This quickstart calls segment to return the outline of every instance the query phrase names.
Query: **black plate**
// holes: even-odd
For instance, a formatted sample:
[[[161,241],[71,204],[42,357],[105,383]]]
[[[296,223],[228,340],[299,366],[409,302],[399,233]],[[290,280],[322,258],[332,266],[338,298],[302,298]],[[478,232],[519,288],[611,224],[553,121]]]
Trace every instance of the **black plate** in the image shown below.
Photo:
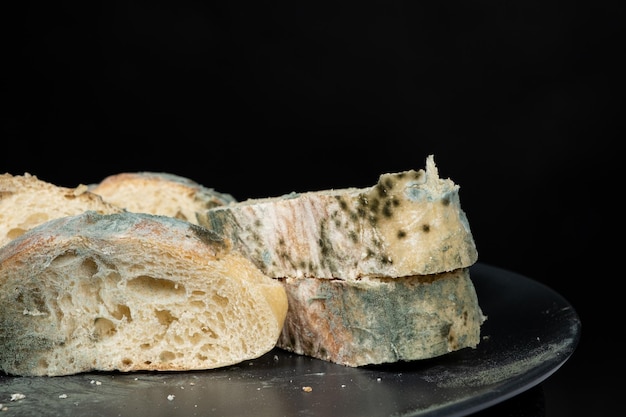
[[[352,368],[290,353],[276,349],[258,359],[232,366],[208,371],[145,373],[90,373],[59,377],[11,377],[0,373],[0,404],[8,408],[9,416],[131,416],[136,417],[221,415],[226,416],[350,416],[463,416],[482,410],[536,386],[560,368],[574,351],[580,338],[581,323],[575,310],[563,297],[544,285],[521,275],[478,262],[470,271],[481,306],[488,318],[482,329],[483,339],[476,349],[465,349],[436,358],[413,362]],[[22,400],[13,394],[24,394]]]

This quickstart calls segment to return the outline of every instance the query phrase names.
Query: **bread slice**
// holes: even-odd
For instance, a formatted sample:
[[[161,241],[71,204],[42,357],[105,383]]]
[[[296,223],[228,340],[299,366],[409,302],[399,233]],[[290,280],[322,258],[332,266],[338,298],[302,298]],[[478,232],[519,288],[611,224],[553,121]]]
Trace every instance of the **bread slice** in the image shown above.
[[[117,213],[124,210],[120,207],[103,201],[101,197],[88,191],[88,187],[84,184],[74,188],[66,188],[41,180],[34,175],[27,173],[23,175],[4,174],[0,175],[0,247],[32,228],[46,221],[60,217],[79,214],[85,211],[90,210],[104,214]]]
[[[140,171],[142,172],[125,172],[112,175],[105,178],[99,183],[91,186],[90,191],[102,196],[105,201],[124,208],[129,211],[163,215],[182,219],[198,225],[195,213],[214,207],[228,204],[236,201],[232,195],[218,192],[211,188],[206,187],[186,177],[164,172]]]
[[[450,272],[394,278],[366,278],[356,281],[298,278],[289,278],[283,281],[288,295],[289,310],[285,324],[277,345],[286,350],[353,367],[367,365],[431,358],[464,348],[474,348],[480,343],[480,328],[486,318],[483,314],[469,273],[469,268],[462,268]]]
[[[381,175],[377,184],[368,188],[359,189],[355,188],[310,192],[263,199],[253,199],[211,209],[198,214],[200,224],[234,241],[236,248],[247,256],[268,275],[277,278],[298,278],[305,277],[354,281],[367,277],[396,277],[442,273],[471,266],[477,259],[477,251],[467,218],[460,206],[459,187],[450,180],[440,178],[431,154],[427,159],[426,170],[410,171]]]
[[[81,214],[54,219],[29,230],[0,249],[0,369],[9,374],[27,376],[59,376],[87,371],[192,370],[217,368],[257,357],[273,349],[284,324],[287,308],[286,293],[281,283],[263,274],[246,258],[230,250],[229,243],[203,228],[175,218],[130,212],[103,215],[89,211]]]

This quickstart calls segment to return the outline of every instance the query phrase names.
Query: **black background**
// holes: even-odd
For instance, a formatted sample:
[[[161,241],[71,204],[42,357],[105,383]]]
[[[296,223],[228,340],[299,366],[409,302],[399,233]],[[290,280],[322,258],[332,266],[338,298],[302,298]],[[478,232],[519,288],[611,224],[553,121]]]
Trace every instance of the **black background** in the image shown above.
[[[619,403],[624,383],[611,383],[623,373],[620,297],[616,295],[624,277],[619,240],[622,220],[621,156],[617,149],[624,97],[618,93],[623,45],[618,39],[623,21],[622,5],[603,2],[509,1],[444,1],[292,2],[286,5],[232,2],[24,2],[2,18],[10,29],[4,37],[2,95],[0,171],[21,174],[27,172],[62,186],[93,183],[121,171],[164,171],[182,175],[241,200],[322,189],[372,186],[381,173],[423,168],[428,154],[434,154],[440,175],[456,181],[479,251],[479,261],[521,273],[548,285],[571,302],[582,320],[582,339],[572,358],[542,386],[546,416],[605,415]]]

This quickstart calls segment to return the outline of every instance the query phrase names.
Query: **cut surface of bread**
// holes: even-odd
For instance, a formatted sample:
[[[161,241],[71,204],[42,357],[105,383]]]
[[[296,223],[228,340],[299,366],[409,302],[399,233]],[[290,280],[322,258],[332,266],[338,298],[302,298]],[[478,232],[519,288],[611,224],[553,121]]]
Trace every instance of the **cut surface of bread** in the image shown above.
[[[264,199],[251,199],[207,210],[198,214],[199,224],[233,240],[235,247],[256,263],[266,274],[276,278],[292,278],[305,277],[346,280],[356,280],[366,277],[397,277],[441,273],[471,266],[477,259],[477,251],[467,218],[460,206],[458,186],[450,180],[439,178],[432,154],[427,160],[426,170],[411,171],[381,175],[377,184],[371,187],[360,189],[355,188],[299,193]]]
[[[228,204],[236,200],[229,194],[218,192],[211,188],[206,187],[188,178],[171,173],[161,172],[139,171],[141,172],[126,172],[108,176],[99,183],[91,186],[90,191],[99,195],[106,201],[124,208],[129,211],[169,216],[182,219],[198,225],[195,213],[214,207]]]
[[[0,175],[0,247],[30,229],[46,221],[60,217],[79,214],[90,209],[103,214],[116,213],[123,211],[120,207],[103,201],[101,197],[88,191],[88,187],[84,185],[73,188],[62,187],[39,179],[35,176],[27,173],[22,175],[4,174]]]
[[[54,219],[29,230],[0,248],[0,369],[9,374],[28,376],[57,376],[89,371],[157,371],[209,369],[234,364],[260,356],[274,347],[281,331],[287,311],[286,293],[281,283],[265,275],[246,258],[230,250],[228,243],[203,228],[175,218],[130,212],[103,215],[89,211],[82,214]]]
[[[288,295],[289,311],[277,346],[289,351],[348,366],[356,366],[416,360],[435,357],[464,348],[474,348],[480,343],[480,328],[486,318],[479,306],[477,296],[467,268],[439,274],[392,278],[367,278],[357,281],[293,278],[283,280]]]

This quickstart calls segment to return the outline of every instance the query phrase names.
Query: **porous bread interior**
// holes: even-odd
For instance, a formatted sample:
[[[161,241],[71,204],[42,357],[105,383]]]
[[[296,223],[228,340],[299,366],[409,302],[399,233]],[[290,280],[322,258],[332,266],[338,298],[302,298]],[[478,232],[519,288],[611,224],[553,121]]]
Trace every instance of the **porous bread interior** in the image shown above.
[[[0,294],[1,305],[10,306],[0,316],[0,326],[5,329],[0,364],[5,372],[20,375],[64,375],[93,370],[178,370],[209,369],[233,364],[260,356],[273,348],[280,332],[287,307],[283,289],[278,283],[261,274],[244,259],[228,255],[211,265],[191,264],[188,260],[170,253],[138,248],[123,259],[112,259],[84,248],[74,248],[59,253],[49,260],[49,265],[37,275],[7,270],[18,266],[3,266],[0,270],[0,285],[19,290]],[[37,261],[31,257],[26,263]]]
[[[45,222],[56,218],[79,214],[89,209],[101,213],[114,213],[123,211],[123,209],[105,202],[98,195],[88,192],[85,185],[74,188],[61,187],[39,179],[35,176],[27,173],[23,175],[12,175],[7,173],[0,175],[0,247],[34,227]]]

